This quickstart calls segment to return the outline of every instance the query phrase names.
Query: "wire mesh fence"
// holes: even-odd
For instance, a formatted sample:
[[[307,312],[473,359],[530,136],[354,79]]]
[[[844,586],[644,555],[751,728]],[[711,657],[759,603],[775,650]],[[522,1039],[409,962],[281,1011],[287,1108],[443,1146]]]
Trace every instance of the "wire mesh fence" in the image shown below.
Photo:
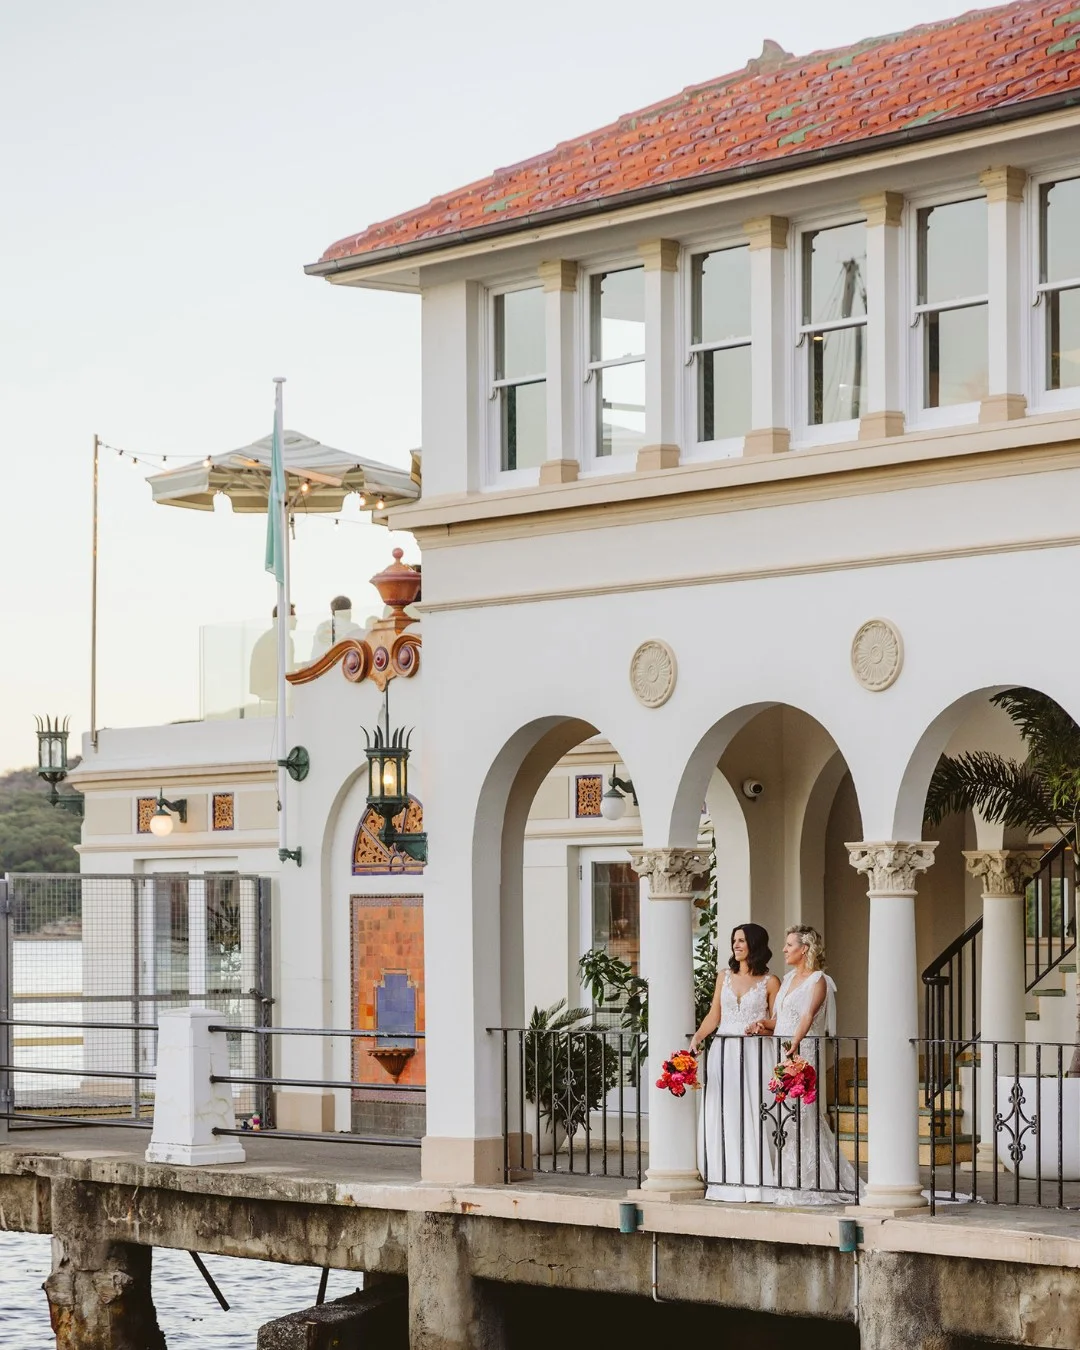
[[[10,1125],[120,1120],[150,1126],[153,1108],[157,1016],[164,1009],[195,1004],[216,1010],[226,1025],[264,1025],[269,1019],[269,884],[266,878],[224,872],[201,875],[177,873],[125,875],[9,874],[0,890],[0,1118]],[[229,1033],[231,1067],[242,1077],[265,1077],[269,1072],[263,1040]],[[265,1111],[264,1092],[259,1085],[241,1085],[235,1092],[237,1114]]]

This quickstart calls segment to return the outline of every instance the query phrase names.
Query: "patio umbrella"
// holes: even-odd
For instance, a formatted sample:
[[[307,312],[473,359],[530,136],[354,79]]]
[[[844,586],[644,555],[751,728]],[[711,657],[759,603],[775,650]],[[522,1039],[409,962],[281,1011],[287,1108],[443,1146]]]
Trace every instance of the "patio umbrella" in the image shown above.
[[[312,512],[331,513],[340,511],[347,494],[360,494],[362,505],[377,510],[396,503],[415,500],[420,494],[419,452],[413,452],[411,472],[328,447],[299,432],[282,429],[280,454],[285,486],[281,509],[283,566],[271,567],[268,552],[267,570],[275,571],[278,581],[278,687],[277,704],[279,800],[279,859],[301,862],[300,851],[287,848],[286,772],[302,777],[306,772],[295,755],[285,753],[285,658],[290,611],[288,554],[289,538],[288,518]],[[246,446],[147,478],[155,503],[212,511],[217,493],[229,496],[234,512],[267,514],[271,504],[274,437],[273,433]],[[276,381],[275,428],[281,428],[281,381]]]

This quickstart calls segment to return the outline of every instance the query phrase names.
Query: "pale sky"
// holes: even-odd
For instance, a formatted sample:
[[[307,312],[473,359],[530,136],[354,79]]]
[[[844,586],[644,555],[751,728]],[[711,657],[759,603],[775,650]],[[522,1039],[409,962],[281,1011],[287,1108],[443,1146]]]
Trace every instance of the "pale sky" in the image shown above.
[[[385,5],[343,0],[194,0],[176,7],[131,0],[51,0],[37,5],[0,0],[0,406],[5,497],[0,535],[0,602],[4,634],[0,713],[0,771],[34,761],[34,713],[70,714],[76,734],[88,726],[91,436],[136,453],[203,456],[244,445],[272,428],[272,376],[285,375],[285,424],[334,447],[405,466],[419,439],[419,300],[336,288],[301,272],[331,241],[694,84],[742,67],[769,36],[797,55],[946,17],[962,8],[948,0],[772,0],[768,6],[722,4],[675,11],[645,0],[551,0],[529,6],[510,0]],[[105,452],[101,472],[99,725],[132,726],[197,716],[200,626],[270,616],[275,584],[262,568],[264,520],[154,507],[140,470]],[[300,523],[294,550],[293,596],[300,613],[324,611],[332,594],[348,592],[360,617],[375,607],[368,581],[398,541],[376,526]]]

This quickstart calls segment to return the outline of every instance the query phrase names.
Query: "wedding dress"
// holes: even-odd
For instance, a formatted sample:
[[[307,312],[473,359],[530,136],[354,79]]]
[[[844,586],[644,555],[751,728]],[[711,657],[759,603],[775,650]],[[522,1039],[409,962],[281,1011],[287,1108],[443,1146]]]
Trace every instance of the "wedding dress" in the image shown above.
[[[818,1070],[819,1089],[816,1104],[810,1105],[791,1099],[772,1108],[765,1128],[776,1144],[775,1183],[779,1188],[769,1198],[779,1204],[814,1205],[850,1202],[860,1197],[860,1185],[855,1168],[837,1147],[837,1140],[825,1114],[828,1042],[820,1038],[835,1035],[835,983],[824,973],[817,970],[793,990],[794,971],[784,979],[774,1005],[775,1028],[773,1045],[783,1054],[783,1043],[795,1036],[818,980],[825,980],[827,994],[799,1048],[799,1054]]]
[[[767,975],[763,977],[740,997],[733,988],[730,969],[725,974],[721,991],[721,1021],[709,1048],[706,1065],[702,1128],[699,1132],[699,1168],[707,1184],[706,1199],[745,1203],[770,1198],[762,1190],[775,1184],[772,1146],[768,1127],[761,1129],[761,1107],[763,1092],[775,1062],[774,1041],[747,1036],[746,1027],[768,1016]]]

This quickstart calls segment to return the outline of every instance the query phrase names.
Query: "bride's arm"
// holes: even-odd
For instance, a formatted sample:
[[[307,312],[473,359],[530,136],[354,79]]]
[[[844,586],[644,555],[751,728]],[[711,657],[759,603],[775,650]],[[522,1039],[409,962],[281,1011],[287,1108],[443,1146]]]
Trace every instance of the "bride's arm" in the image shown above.
[[[780,988],[780,981],[775,975],[769,975],[766,982],[767,1002],[767,1016],[755,1022],[748,1027],[748,1033],[755,1035],[767,1034],[774,1031],[776,1021],[774,1009],[776,996]]]
[[[717,976],[713,999],[709,1010],[697,1031],[691,1039],[689,1049],[696,1054],[702,1041],[714,1032],[719,1025],[721,1018],[721,994],[723,978],[723,973],[719,972]]]
[[[790,1043],[789,1052],[792,1056],[797,1054],[802,1040],[808,1033],[818,1012],[823,1004],[827,994],[827,985],[824,979],[819,978],[815,982],[811,990],[807,1008]]]

